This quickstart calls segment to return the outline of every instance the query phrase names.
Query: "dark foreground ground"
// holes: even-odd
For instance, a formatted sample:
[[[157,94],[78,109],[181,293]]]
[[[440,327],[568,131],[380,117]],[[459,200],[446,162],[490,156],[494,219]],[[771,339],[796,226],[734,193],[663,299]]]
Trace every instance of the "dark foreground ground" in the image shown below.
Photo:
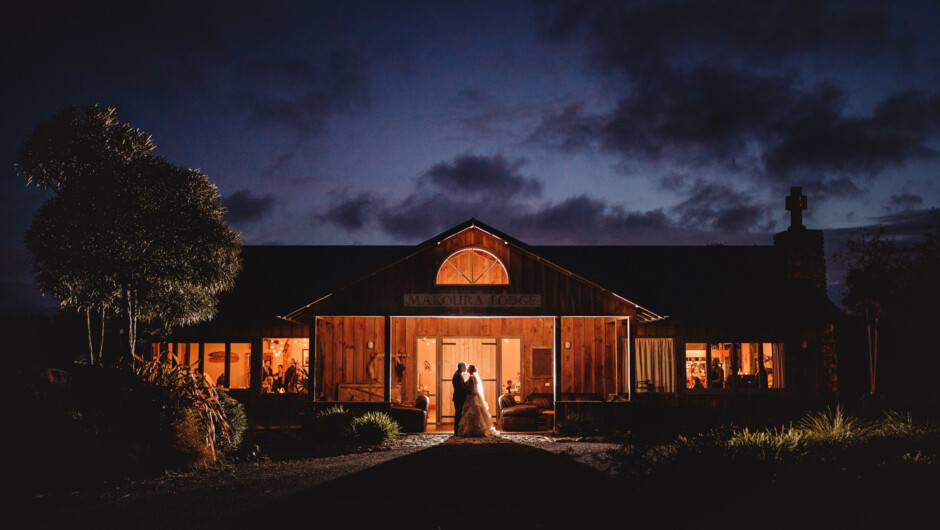
[[[125,481],[88,488],[4,499],[3,528],[418,528],[877,528],[936,527],[940,484],[929,482],[913,484],[868,483],[854,492],[829,491],[817,484],[796,485],[782,492],[745,483],[728,485],[715,476],[686,476],[657,491],[637,492],[629,482],[615,481],[595,459],[605,451],[604,444],[562,443],[506,437],[489,443],[468,443],[439,434],[433,443],[418,438],[382,451],[317,457],[287,452],[262,461],[240,463],[212,469],[135,481]]]
[[[560,516],[575,516],[579,521],[598,520],[590,508],[613,494],[612,479],[602,472],[578,462],[604,450],[603,444],[577,444],[578,451],[566,451],[562,443],[516,443],[506,438],[487,443],[462,441],[438,434],[430,441],[399,444],[385,450],[330,456],[308,456],[283,450],[269,459],[134,481],[123,481],[71,491],[59,491],[4,499],[4,521],[13,523],[6,528],[282,528],[296,524],[305,527],[367,528],[379,525],[414,528],[464,528],[473,526],[510,525],[517,528],[556,527]],[[551,484],[566,484],[563,496]]]

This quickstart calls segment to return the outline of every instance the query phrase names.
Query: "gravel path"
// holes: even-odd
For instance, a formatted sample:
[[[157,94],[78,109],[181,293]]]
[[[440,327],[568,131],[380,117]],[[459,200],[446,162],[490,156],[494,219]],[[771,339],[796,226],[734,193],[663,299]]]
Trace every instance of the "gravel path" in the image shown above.
[[[466,509],[471,509],[477,516],[519,523],[524,527],[551,526],[566,518],[583,518],[578,502],[594,502],[611,494],[611,480],[603,471],[601,455],[613,445],[601,443],[554,441],[546,436],[507,434],[495,439],[459,439],[445,433],[412,435],[380,450],[333,456],[274,455],[270,458],[143,480],[121,482],[78,491],[39,495],[13,507],[5,519],[14,523],[11,528],[263,528],[294,520],[309,527],[339,517],[344,527],[357,528],[392,523],[413,528],[459,528],[467,526]]]

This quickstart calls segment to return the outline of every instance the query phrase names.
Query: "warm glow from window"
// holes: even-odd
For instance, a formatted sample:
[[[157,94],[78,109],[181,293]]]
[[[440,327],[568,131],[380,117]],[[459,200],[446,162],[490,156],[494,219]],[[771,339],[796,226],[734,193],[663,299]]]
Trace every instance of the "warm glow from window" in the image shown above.
[[[309,338],[264,338],[262,342],[263,348],[262,387],[262,393],[296,393],[301,391],[306,383],[306,371],[309,367]]]
[[[785,379],[784,347],[782,343],[729,343],[720,342],[711,344],[703,343],[686,343],[686,389],[770,389],[783,388]]]
[[[490,253],[481,249],[471,248],[457,251],[445,259],[438,272],[435,284],[444,285],[504,285],[509,283],[507,271],[501,261]]]

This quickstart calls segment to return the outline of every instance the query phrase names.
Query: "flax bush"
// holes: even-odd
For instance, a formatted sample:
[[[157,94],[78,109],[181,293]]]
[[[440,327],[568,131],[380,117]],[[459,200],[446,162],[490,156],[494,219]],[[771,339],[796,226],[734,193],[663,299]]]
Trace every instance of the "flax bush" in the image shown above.
[[[148,362],[138,357],[133,366],[122,366],[104,375],[99,381],[107,392],[101,404],[107,412],[96,419],[107,437],[106,444],[116,444],[117,454],[126,456],[143,468],[155,471],[180,467],[203,466],[216,462],[218,452],[218,439],[231,436],[233,432],[226,418],[224,406],[215,385],[202,374],[192,373],[170,356]]]

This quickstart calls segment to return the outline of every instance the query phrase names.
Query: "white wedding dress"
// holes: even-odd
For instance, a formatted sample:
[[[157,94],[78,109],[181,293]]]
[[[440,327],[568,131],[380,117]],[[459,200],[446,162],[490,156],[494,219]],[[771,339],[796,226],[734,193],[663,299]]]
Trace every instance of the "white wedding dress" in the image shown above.
[[[492,437],[498,434],[493,425],[489,411],[489,407],[484,397],[482,382],[481,378],[476,373],[471,375],[469,381],[473,384],[472,389],[464,404],[462,416],[458,428],[458,437]]]

